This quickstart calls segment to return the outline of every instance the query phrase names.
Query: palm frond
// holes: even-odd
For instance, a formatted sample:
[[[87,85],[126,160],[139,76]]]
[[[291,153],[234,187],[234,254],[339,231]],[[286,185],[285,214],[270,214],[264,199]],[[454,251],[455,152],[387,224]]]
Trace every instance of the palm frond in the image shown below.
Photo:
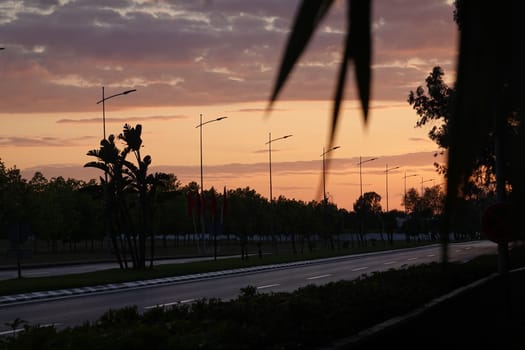
[[[85,164],[84,167],[88,167],[95,168],[99,169],[105,172],[109,172],[110,170],[110,169],[106,163],[93,161]]]
[[[368,115],[370,95],[371,69],[371,0],[348,0],[347,19],[348,24],[343,57],[339,70],[338,80],[334,96],[330,135],[330,146],[333,142],[337,128],[342,100],[343,100],[348,66],[352,60],[355,65],[355,73],[357,86],[365,123],[368,119]],[[275,85],[271,95],[267,111],[268,112],[277,98],[292,70],[311,39],[314,32],[332,4],[333,0],[319,1],[303,0],[298,11],[291,34],[290,34]]]
[[[288,39],[285,52],[281,62],[279,73],[271,96],[267,111],[271,110],[271,108],[293,68],[304,51],[314,32],[332,4],[334,0],[326,0],[314,1],[304,0],[301,5],[299,10],[296,16],[292,31]]]
[[[132,151],[139,151],[142,144],[141,134],[142,128],[139,123],[135,128],[129,125],[130,124],[125,124],[123,128],[123,132],[117,137],[126,143],[126,148],[128,148]]]
[[[334,100],[332,119],[329,142],[329,147],[333,147],[333,142],[338,123],[341,104],[344,96],[344,90],[346,83],[347,72],[350,61],[354,60],[355,73],[359,95],[365,123],[368,119],[371,73],[371,33],[370,35],[371,25],[370,19],[371,13],[371,5],[370,1],[350,1],[347,10],[347,23],[348,27],[346,36],[344,53],[340,67]]]
[[[92,149],[94,150],[89,150],[86,154],[86,155],[95,157],[100,159],[100,149]]]
[[[371,72],[371,50],[372,46],[371,39],[371,1],[357,1],[353,0],[350,6],[351,8],[348,20],[350,21],[350,36],[352,56],[355,66],[355,71],[358,89],[365,122],[367,121],[368,116],[370,92]]]

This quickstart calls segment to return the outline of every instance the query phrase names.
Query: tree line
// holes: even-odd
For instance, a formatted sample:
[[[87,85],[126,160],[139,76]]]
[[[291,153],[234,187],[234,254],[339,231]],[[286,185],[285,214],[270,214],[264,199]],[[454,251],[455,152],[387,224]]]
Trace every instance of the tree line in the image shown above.
[[[87,154],[97,159],[84,165],[102,170],[99,180],[83,181],[59,176],[48,179],[39,171],[29,180],[24,179],[17,168],[7,168],[0,159],[0,238],[7,238],[14,225],[24,224],[30,227],[34,239],[47,242],[50,251],[57,251],[58,243],[67,244],[73,252],[81,241],[93,248],[97,243],[109,240],[116,259],[122,268],[145,268],[148,256],[152,267],[157,238],[169,235],[182,236],[192,235],[200,245],[212,240],[216,243],[217,238],[238,240],[243,258],[247,255],[247,244],[251,241],[270,242],[277,252],[279,242],[284,239],[291,244],[294,253],[311,251],[318,242],[333,249],[342,245],[366,244],[366,234],[372,232],[380,233],[382,238],[392,243],[394,232],[405,232],[408,238],[433,231],[441,213],[443,194],[438,185],[427,189],[421,194],[410,188],[404,201],[405,211],[382,211],[381,196],[374,192],[366,192],[353,203],[353,212],[328,201],[302,201],[281,196],[271,202],[249,187],[218,191],[214,188],[202,191],[195,181],[183,186],[174,174],[148,173],[151,157],[142,155],[141,124],[134,127],[126,124],[121,134],[102,140],[99,149],[90,150]],[[474,222],[463,230],[470,233],[480,231]],[[341,242],[340,234],[350,234],[350,242]],[[120,150],[115,141],[119,139],[124,147]]]

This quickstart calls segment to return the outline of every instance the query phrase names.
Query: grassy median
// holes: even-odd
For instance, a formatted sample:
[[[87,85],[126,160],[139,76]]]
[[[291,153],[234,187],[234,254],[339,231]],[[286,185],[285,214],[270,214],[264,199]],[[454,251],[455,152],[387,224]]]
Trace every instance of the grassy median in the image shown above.
[[[395,242],[395,245],[381,244],[369,245],[365,247],[354,247],[334,249],[319,248],[311,252],[305,251],[301,253],[293,254],[289,251],[288,246],[281,246],[279,255],[268,251],[260,257],[256,254],[245,260],[238,258],[232,258],[166,265],[157,265],[152,269],[148,268],[144,270],[127,270],[113,269],[86,273],[47,277],[33,277],[0,281],[0,295],[4,295],[90,286],[159,278],[217,271],[240,268],[307,260],[363,253],[368,252],[407,248],[428,244],[430,242]],[[52,257],[48,257],[46,263],[53,263]],[[251,253],[257,253],[254,249]]]

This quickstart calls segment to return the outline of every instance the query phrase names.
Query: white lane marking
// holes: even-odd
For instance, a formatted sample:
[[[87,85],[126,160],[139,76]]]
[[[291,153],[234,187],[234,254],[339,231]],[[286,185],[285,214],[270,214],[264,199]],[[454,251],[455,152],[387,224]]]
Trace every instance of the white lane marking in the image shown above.
[[[358,271],[363,270],[369,268],[367,267],[358,267],[351,270],[352,271]]]
[[[326,274],[322,275],[314,276],[306,278],[308,280],[312,280],[328,277],[333,275],[331,274]]]
[[[416,257],[411,258],[407,259],[407,261],[411,261],[419,259]]]
[[[188,299],[184,300],[173,302],[163,304],[159,304],[150,306],[145,306],[144,309],[148,309],[159,308],[170,306],[178,304],[182,304],[189,303],[193,302],[195,299]]]
[[[268,284],[270,285],[265,285],[257,287],[257,289],[264,289],[273,287],[281,285],[279,284]]]
[[[390,262],[385,262],[384,265],[387,265],[394,264],[398,261],[388,261]]]
[[[435,254],[428,254],[427,257],[435,257]]]
[[[184,299],[186,300],[182,300],[178,303],[184,304],[186,303],[190,303],[196,300],[194,299]]]
[[[19,328],[17,329],[5,331],[0,332],[0,336],[8,335],[12,335],[22,331],[25,329],[23,328]]]
[[[12,335],[14,334],[25,330],[25,328],[19,328],[17,329],[4,331],[0,332],[0,336],[8,335]],[[52,327],[57,326],[62,324],[60,323],[52,323],[48,324],[45,324],[39,325],[39,328]]]

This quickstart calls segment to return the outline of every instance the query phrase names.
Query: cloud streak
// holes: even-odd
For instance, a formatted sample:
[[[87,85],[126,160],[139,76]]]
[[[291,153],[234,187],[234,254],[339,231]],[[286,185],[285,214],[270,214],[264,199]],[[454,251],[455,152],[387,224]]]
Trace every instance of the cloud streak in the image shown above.
[[[117,118],[113,117],[105,119],[106,123],[128,123],[146,121],[167,121],[185,119],[189,118],[188,116],[180,115],[176,115],[172,116],[157,116],[135,117]],[[102,122],[100,117],[95,118],[71,119],[60,119],[55,122],[58,124],[97,124]]]
[[[97,138],[91,136],[81,136],[83,137],[71,138],[47,137],[0,137],[0,146],[15,147],[66,147],[83,146],[86,141],[91,141]]]
[[[407,170],[412,173],[416,169],[433,170],[432,161],[443,161],[443,157],[435,158],[433,152],[418,152],[399,155],[379,157],[376,163],[372,162],[363,164],[362,170],[369,174],[384,175],[385,163],[395,164],[401,168],[389,172],[389,174],[400,174]],[[216,165],[209,165],[205,167],[206,177],[242,177],[268,173],[268,163],[263,161],[258,163],[235,163]],[[318,175],[321,169],[321,164],[319,160],[283,162],[272,162],[272,172],[276,175]],[[332,176],[346,176],[359,174],[358,157],[349,158],[332,159],[329,171]],[[160,172],[173,173],[180,178],[198,178],[200,171],[200,166],[196,165],[183,166],[171,165],[152,165],[151,172]],[[83,168],[78,165],[45,165],[24,169],[24,172],[41,171],[45,173],[46,169],[51,169],[55,173],[60,173],[64,176],[79,176],[79,179],[85,179],[85,175],[81,175],[77,172],[72,173],[71,169]],[[50,144],[57,144],[55,140]]]

